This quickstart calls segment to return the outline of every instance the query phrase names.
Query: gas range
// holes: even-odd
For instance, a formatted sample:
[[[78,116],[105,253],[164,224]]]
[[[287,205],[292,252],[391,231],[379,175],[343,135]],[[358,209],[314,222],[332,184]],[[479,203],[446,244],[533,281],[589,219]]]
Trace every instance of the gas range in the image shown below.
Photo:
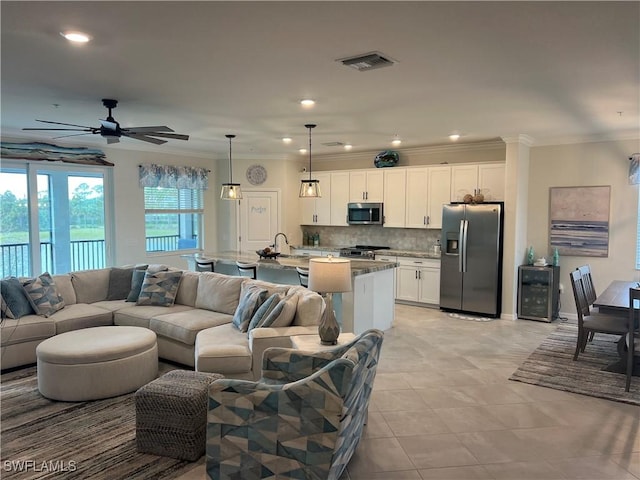
[[[340,251],[340,256],[343,257],[358,258],[362,259],[371,260],[375,259],[375,252],[378,250],[387,250],[391,248],[387,246],[358,245],[354,245],[356,246],[341,248]]]

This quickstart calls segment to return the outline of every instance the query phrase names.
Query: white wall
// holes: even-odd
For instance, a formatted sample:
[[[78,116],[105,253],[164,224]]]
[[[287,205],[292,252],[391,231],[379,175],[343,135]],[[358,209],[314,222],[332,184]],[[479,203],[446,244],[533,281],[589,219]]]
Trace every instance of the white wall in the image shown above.
[[[628,185],[629,155],[640,150],[640,140],[633,140],[532,147],[530,157],[529,188],[528,234],[527,245],[532,245],[539,256],[550,257],[549,238],[549,188],[559,186],[590,186],[611,185],[609,257],[562,256],[560,260],[561,282],[565,287],[561,297],[561,311],[563,315],[575,315],[575,305],[569,281],[569,273],[581,264],[590,264],[593,271],[595,285],[598,293],[602,292],[612,280],[640,280],[640,272],[635,270],[636,233],[638,214],[638,185]],[[526,252],[522,252],[523,261]]]

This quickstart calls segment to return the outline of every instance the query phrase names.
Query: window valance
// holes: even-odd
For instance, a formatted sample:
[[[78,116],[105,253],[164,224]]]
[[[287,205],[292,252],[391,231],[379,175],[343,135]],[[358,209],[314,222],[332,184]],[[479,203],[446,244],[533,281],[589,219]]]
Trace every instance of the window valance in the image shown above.
[[[208,176],[209,170],[204,168],[184,166],[176,166],[149,164],[143,164],[139,166],[139,185],[142,187],[156,187],[186,189],[208,189]]]

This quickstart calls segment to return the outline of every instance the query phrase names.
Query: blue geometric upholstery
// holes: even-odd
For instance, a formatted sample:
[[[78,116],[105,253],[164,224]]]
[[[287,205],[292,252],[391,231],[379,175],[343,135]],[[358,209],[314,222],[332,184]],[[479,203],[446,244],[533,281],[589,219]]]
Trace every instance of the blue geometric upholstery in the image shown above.
[[[348,344],[320,352],[304,352],[299,350],[280,348],[269,348],[264,352],[262,378],[256,382],[228,379],[217,380],[209,387],[206,457],[207,478],[213,480],[299,479],[338,480],[359,443],[366,417],[384,333],[378,330],[368,330]]]

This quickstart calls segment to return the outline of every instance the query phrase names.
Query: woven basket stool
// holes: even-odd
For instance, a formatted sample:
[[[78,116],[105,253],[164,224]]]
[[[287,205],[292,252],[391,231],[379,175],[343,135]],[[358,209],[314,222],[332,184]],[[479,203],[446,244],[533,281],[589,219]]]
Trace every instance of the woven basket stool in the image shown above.
[[[138,389],[135,395],[136,421],[136,445],[139,452],[148,453],[191,461],[195,461],[205,453],[208,397],[209,385],[224,375],[181,370],[174,370]]]

